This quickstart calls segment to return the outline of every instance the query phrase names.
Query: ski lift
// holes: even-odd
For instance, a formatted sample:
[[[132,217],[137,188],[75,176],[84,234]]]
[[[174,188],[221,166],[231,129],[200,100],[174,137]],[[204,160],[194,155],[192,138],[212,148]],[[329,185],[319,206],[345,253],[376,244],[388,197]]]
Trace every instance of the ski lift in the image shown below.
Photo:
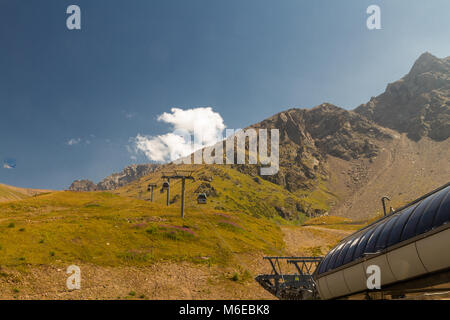
[[[197,203],[200,204],[206,204],[207,202],[207,197],[205,193],[200,193],[197,197]]]
[[[169,189],[170,185],[168,181],[166,181],[164,182],[163,183],[161,188],[160,191],[162,194],[164,191]]]

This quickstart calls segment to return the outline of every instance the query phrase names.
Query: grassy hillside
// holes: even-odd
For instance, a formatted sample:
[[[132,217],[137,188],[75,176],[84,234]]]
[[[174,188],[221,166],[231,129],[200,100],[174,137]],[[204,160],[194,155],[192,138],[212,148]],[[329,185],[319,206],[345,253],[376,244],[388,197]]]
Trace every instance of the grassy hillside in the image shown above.
[[[5,185],[1,185],[0,183],[0,201],[5,201],[14,200],[23,199],[27,197],[27,195],[23,193],[13,189]]]
[[[185,220],[180,218],[180,199],[169,206],[165,206],[165,194],[157,192],[153,203],[146,200],[151,195],[145,190],[149,181],[155,181],[161,186],[160,174],[146,177],[113,193],[105,192],[75,192],[65,191],[42,194],[25,199],[0,203],[0,299],[97,299],[269,299],[273,297],[252,280],[258,274],[270,272],[270,266],[262,260],[262,255],[323,255],[343,237],[352,232],[354,227],[347,219],[328,217],[308,219],[305,226],[297,226],[305,216],[298,212],[293,224],[282,218],[274,207],[282,207],[286,210],[296,210],[296,204],[307,205],[306,201],[269,182],[246,175],[225,167],[200,167],[195,173],[196,181],[187,183]],[[74,263],[82,269],[82,290],[69,291],[66,286],[66,267]],[[209,183],[210,192],[214,187],[214,196],[210,196],[206,205],[197,204],[195,190],[204,183]],[[180,181],[172,181],[172,197],[180,193]]]
[[[157,183],[158,187],[155,193],[155,202],[162,205],[166,204],[166,193],[160,193],[160,189],[164,180],[161,177],[163,173],[174,173],[174,170],[194,170],[193,174],[195,181],[186,180],[186,207],[194,210],[205,209],[244,213],[254,217],[263,217],[272,218],[280,221],[285,219],[300,223],[306,221],[306,212],[312,212],[316,209],[323,211],[329,209],[326,202],[328,198],[320,189],[308,195],[298,195],[290,192],[278,185],[265,180],[260,177],[252,176],[223,165],[208,166],[200,165],[186,165],[178,166],[168,165],[161,171],[153,173],[113,192],[121,195],[141,199],[150,199],[150,193],[146,191],[148,183]],[[174,200],[170,207],[180,208],[181,180],[172,180],[170,201]],[[197,204],[196,199],[199,191],[210,192],[211,194],[208,198],[207,204]]]
[[[20,188],[15,187],[2,184],[0,184],[0,202],[10,201],[15,200],[21,200],[40,193],[47,192],[44,190],[36,190],[32,189]]]
[[[253,252],[264,252],[268,254],[279,254],[283,252],[282,232],[276,224],[268,220],[240,213],[214,210],[209,207],[187,207],[185,220],[180,218],[178,206],[166,207],[158,203],[123,197],[109,193],[80,193],[67,191],[47,194],[23,200],[0,204],[0,264],[4,266],[31,265],[54,265],[72,263],[89,263],[106,266],[133,265],[144,265],[163,260],[192,262],[196,263],[225,265],[234,264],[234,254]]]
[[[185,220],[180,217],[180,202],[181,180],[171,180],[171,206],[166,206],[166,194],[158,192],[163,182],[162,172],[154,173],[112,192],[75,192],[65,191],[44,193],[18,200],[0,203],[0,298],[5,299],[94,299],[98,298],[111,299],[269,299],[274,298],[253,280],[256,275],[270,272],[270,267],[261,257],[265,255],[323,255],[351,230],[332,230],[348,228],[347,222],[333,217],[309,219],[304,211],[326,208],[327,194],[322,197],[320,189],[313,195],[296,195],[273,183],[226,166],[180,166],[175,170],[194,169],[195,181],[187,181]],[[66,267],[73,264],[80,266],[82,273],[82,290],[69,291],[66,286]],[[146,187],[151,181],[158,184],[154,202],[149,202],[150,195]],[[197,204],[197,192],[210,192],[207,204]],[[164,172],[173,174],[174,166],[167,165]],[[307,222],[311,225],[298,226]]]

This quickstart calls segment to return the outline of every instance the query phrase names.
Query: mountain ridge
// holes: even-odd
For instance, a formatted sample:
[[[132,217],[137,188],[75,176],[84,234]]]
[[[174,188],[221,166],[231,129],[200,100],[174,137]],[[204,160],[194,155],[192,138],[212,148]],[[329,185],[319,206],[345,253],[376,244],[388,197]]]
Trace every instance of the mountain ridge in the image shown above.
[[[387,85],[385,92],[353,110],[347,110],[329,103],[323,103],[310,109],[293,108],[282,111],[247,128],[268,129],[275,128],[280,130],[280,168],[277,174],[270,176],[259,176],[260,165],[231,165],[231,168],[255,178],[261,178],[283,187],[297,197],[318,201],[321,213],[331,212],[339,215],[368,216],[375,213],[378,204],[377,197],[390,192],[401,195],[397,201],[405,201],[420,195],[418,190],[437,187],[450,176],[450,157],[448,144],[450,132],[450,58],[440,59],[428,53],[424,53],[416,60],[409,73],[399,80]],[[171,168],[171,164],[155,165],[141,174],[136,174],[136,170],[126,171],[113,175],[96,185],[88,181],[80,182],[81,186],[90,190],[113,190],[124,187],[138,180],[147,180],[163,168]],[[397,183],[405,192],[391,186],[391,179],[386,172],[396,177]],[[418,180],[411,183],[405,182],[398,172],[411,179]],[[370,206],[356,199],[354,194],[360,194]],[[364,191],[369,185],[373,194],[363,195]],[[417,190],[407,190],[411,184],[418,185]],[[438,169],[433,167],[437,162],[443,170],[438,174]],[[364,213],[347,213],[356,208]],[[76,190],[77,186],[72,185],[70,190]],[[402,153],[410,155],[404,158]],[[281,216],[293,216],[282,213]]]
[[[159,168],[159,165],[155,164],[133,164],[124,168],[121,172],[112,174],[103,179],[98,183],[96,184],[90,180],[86,179],[79,180],[75,180],[68,189],[70,191],[99,191],[114,190],[131,182],[141,177],[149,174],[153,172]]]
[[[417,141],[427,136],[437,141],[445,141],[450,135],[450,57],[440,59],[427,52],[417,59],[409,73],[399,80],[387,85],[385,92],[371,99],[368,103],[358,106],[354,111],[382,126],[393,129],[401,133],[406,133],[410,139]]]

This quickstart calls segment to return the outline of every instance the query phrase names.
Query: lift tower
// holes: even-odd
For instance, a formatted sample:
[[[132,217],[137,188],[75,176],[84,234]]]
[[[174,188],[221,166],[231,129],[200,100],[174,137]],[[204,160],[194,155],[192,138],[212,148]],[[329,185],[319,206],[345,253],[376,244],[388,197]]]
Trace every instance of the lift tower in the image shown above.
[[[157,184],[153,183],[149,183],[147,187],[147,191],[151,191],[151,196],[150,201],[153,202],[154,198],[154,188],[158,187],[157,186]]]
[[[195,171],[185,170],[175,170],[175,173],[170,175],[168,174],[163,174],[162,178],[168,180],[166,181],[170,181],[170,179],[181,179],[182,183],[182,187],[181,194],[182,192],[181,199],[181,217],[184,218],[184,214],[185,194],[185,183],[186,179],[192,180],[195,181],[195,178],[191,174]],[[168,195],[167,201],[167,205],[169,200],[169,199]],[[169,190],[168,193],[169,194]]]
[[[166,197],[166,205],[169,206],[170,202],[169,203],[170,195],[170,179],[169,177],[168,179],[166,175],[163,175],[163,179],[165,176],[167,180],[168,181],[163,182],[161,190],[161,193],[163,193],[165,189],[167,194]]]

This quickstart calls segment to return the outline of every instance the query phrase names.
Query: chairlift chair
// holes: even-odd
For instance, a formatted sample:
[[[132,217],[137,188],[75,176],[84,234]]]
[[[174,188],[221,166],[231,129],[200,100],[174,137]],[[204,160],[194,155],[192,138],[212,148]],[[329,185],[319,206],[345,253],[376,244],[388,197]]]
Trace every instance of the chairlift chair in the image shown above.
[[[165,181],[165,183],[164,181],[160,190],[160,193],[162,193],[166,190],[168,190],[170,185],[168,181]]]
[[[197,203],[200,204],[206,204],[207,202],[207,197],[205,193],[200,193],[197,197]]]

